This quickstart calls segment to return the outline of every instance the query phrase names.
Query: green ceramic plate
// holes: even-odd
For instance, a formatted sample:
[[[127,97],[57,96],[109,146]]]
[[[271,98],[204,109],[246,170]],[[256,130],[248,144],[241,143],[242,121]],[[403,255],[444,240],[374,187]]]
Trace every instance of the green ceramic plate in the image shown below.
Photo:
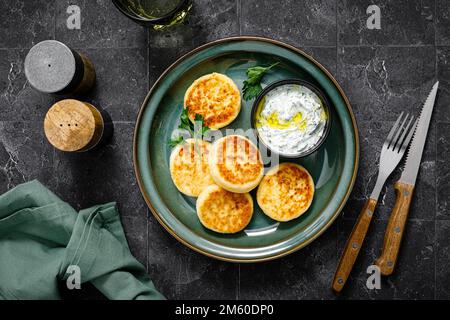
[[[329,227],[344,205],[353,186],[358,166],[359,147],[356,123],[347,99],[336,81],[321,65],[299,50],[291,46],[272,40],[254,37],[237,37],[219,40],[202,46],[184,56],[167,69],[151,89],[141,109],[137,122],[134,140],[134,159],[137,179],[146,202],[157,219],[170,233],[187,246],[209,256],[228,261],[249,262],[268,260],[285,255],[305,246],[316,238]],[[264,77],[263,86],[275,81],[288,78],[298,78],[310,81],[325,92],[331,104],[332,126],[329,136],[321,148],[311,155],[297,162],[307,168],[315,181],[316,187],[315,197],[309,210],[299,218],[293,221],[280,224],[264,215],[255,201],[255,211],[251,222],[245,231],[232,235],[222,235],[209,231],[202,226],[196,215],[194,198],[187,197],[178,192],[171,180],[169,169],[169,160],[171,149],[167,143],[173,130],[177,127],[185,91],[195,79],[207,73],[216,72],[224,73],[233,79],[241,89],[246,76],[246,68],[257,65],[268,65],[278,61],[282,63]],[[243,101],[242,109],[238,117],[228,128],[251,128],[250,119],[252,101]]]

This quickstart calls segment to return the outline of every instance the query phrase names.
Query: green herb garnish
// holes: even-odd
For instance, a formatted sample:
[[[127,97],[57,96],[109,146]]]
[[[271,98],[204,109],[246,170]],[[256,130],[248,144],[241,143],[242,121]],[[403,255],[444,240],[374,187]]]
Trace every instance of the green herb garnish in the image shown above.
[[[183,129],[188,130],[191,135],[193,135],[194,131],[194,126],[191,122],[188,115],[188,109],[184,107],[182,113],[180,117],[181,122],[179,126],[178,127],[179,129]]]
[[[173,139],[170,139],[168,142],[169,146],[173,148],[177,146],[179,144],[184,142],[184,140],[183,136],[179,136]]]
[[[194,119],[194,123],[191,122],[189,118],[188,109],[184,107],[180,117],[180,123],[178,128],[188,131],[190,136],[196,139],[200,138],[206,134],[210,129],[209,127],[204,124],[204,118],[200,114],[196,114]],[[168,143],[172,148],[179,144],[184,142],[183,136],[179,136],[169,140]]]
[[[266,72],[275,66],[279,64],[279,61],[267,67],[255,66],[257,67],[248,68],[246,72],[247,76],[247,80],[244,81],[243,94],[244,100],[248,101],[256,97],[262,90],[261,81]]]
[[[204,119],[202,115],[196,114],[194,120],[195,123],[199,123],[200,125],[198,129],[199,132],[194,132],[194,136],[199,135],[197,136],[202,136],[206,134],[210,129],[209,127],[204,124]]]

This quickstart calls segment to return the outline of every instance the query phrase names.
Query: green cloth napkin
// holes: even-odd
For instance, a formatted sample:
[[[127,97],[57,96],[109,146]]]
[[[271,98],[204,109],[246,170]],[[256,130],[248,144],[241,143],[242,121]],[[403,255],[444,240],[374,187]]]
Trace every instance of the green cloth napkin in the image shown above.
[[[155,288],[144,267],[131,254],[123,230],[115,203],[100,205],[77,212],[37,181],[33,181],[20,185],[0,196],[0,298],[7,299],[61,299],[57,283],[71,279],[72,271],[66,273],[68,266],[79,266],[81,284],[89,281],[109,299],[165,299]]]

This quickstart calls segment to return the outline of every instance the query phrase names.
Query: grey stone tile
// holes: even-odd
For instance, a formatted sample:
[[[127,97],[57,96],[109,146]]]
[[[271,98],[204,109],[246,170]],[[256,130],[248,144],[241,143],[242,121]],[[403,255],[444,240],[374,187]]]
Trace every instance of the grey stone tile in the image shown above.
[[[336,45],[336,1],[315,0],[311,1],[301,0],[291,0],[282,2],[266,0],[247,0],[241,1],[242,7],[241,13],[242,15],[241,30],[243,35],[258,35],[276,39],[288,42],[294,45],[307,46],[332,46]]]
[[[129,216],[122,216],[121,220],[125,233],[130,250],[134,257],[145,266],[147,265],[148,252],[147,217],[144,212],[134,213],[136,214]]]
[[[87,101],[102,109],[107,110],[113,121],[136,121],[138,111],[147,93],[147,53],[146,49],[142,48],[135,49],[131,48],[121,49],[93,49],[79,50],[90,58],[95,66],[96,74],[97,78],[95,88],[84,97],[79,98]]]
[[[336,48],[330,47],[304,47],[300,48],[313,57],[317,61],[325,67],[332,75],[336,76],[337,70],[337,65]]]
[[[450,44],[448,5],[446,0],[436,0],[436,17],[433,0],[377,1],[382,11],[382,30],[366,30],[368,0],[312,0],[284,1],[228,0],[224,1],[196,0],[188,21],[184,24],[164,31],[147,30],[120,14],[109,0],[49,0],[2,0],[0,5],[0,194],[20,183],[36,178],[78,209],[110,201],[117,201],[131,252],[147,267],[156,287],[171,299],[233,299],[237,298],[262,299],[334,299],[330,287],[337,260],[356,218],[374,183],[379,154],[383,140],[400,111],[418,112],[437,74],[441,84],[432,124],[396,273],[383,279],[381,291],[371,291],[366,288],[366,269],[379,255],[389,213],[396,199],[392,185],[400,177],[401,168],[397,169],[384,188],[375,220],[365,247],[346,289],[339,298],[369,298],[422,299],[435,297],[449,299],[448,250],[450,175],[448,165],[450,82],[449,68]],[[188,249],[168,234],[148,211],[135,180],[132,161],[133,122],[148,89],[164,69],[182,54],[206,42],[240,33],[265,36],[288,42],[306,51],[338,77],[355,110],[361,134],[361,166],[354,190],[341,218],[323,235],[306,248],[285,258],[261,264],[237,265],[213,260]],[[86,96],[78,98],[108,110],[116,124],[113,139],[103,146],[86,154],[66,154],[54,150],[46,140],[42,127],[42,120],[55,98],[36,92],[26,81],[22,66],[27,50],[37,42],[55,37],[89,56],[95,64],[98,79],[96,88]],[[81,30],[67,30],[68,4],[80,5],[82,24]],[[87,286],[72,299],[97,299],[102,297],[94,288]],[[336,61],[336,37],[341,46]],[[438,45],[436,62],[435,41]],[[432,221],[437,210],[437,221]],[[371,45],[391,47],[366,47]]]
[[[28,50],[24,50],[8,49],[4,50],[0,49],[0,121],[13,121],[34,120],[43,121],[45,114],[50,106],[54,103],[54,98],[50,95],[39,93],[30,86],[26,79],[24,71],[24,60]]]
[[[331,289],[332,276],[337,265],[336,242],[337,230],[336,225],[334,225],[311,244],[304,248],[288,256],[273,261],[255,264],[240,264],[240,282],[239,299],[266,299],[270,300],[287,299],[334,299]]]
[[[2,0],[0,3],[0,48],[30,48],[35,44],[43,40],[54,38],[55,11],[54,8],[55,2],[51,0]]]
[[[447,0],[436,0],[436,23],[435,21],[436,29],[436,45],[450,45],[450,6]]]
[[[394,121],[401,111],[418,113],[435,80],[435,47],[341,47],[338,53],[338,79],[349,98],[358,121]]]
[[[53,150],[47,142],[43,132],[42,124],[39,122],[0,122],[0,194],[22,183],[37,179],[43,184],[48,186],[53,184],[55,178],[53,174]]]
[[[115,123],[114,128],[114,134],[111,139],[104,144],[88,152],[82,153],[66,153],[55,151],[55,162],[54,175],[56,179],[53,189],[59,196],[77,209],[87,208],[99,204],[116,201],[122,217],[134,217],[145,216],[147,208],[139,190],[135,176],[133,167],[132,146],[134,125],[130,123]]]
[[[437,219],[450,219],[450,166],[449,162],[450,156],[450,123],[439,123],[437,133],[437,177],[436,181],[437,187]]]
[[[145,28],[137,24],[119,12],[115,7],[111,0],[58,0],[56,3],[56,39],[61,41],[75,48],[106,48],[129,47],[146,47],[147,32]],[[81,29],[67,29],[67,20],[69,16],[66,9],[70,5],[79,5],[81,13]]]
[[[233,0],[218,1],[206,0],[199,0],[194,2],[192,9],[184,23],[162,31],[149,30],[149,71],[150,85],[152,85],[162,72],[179,57],[196,47],[202,44],[215,40],[226,37],[239,35],[239,24],[237,10],[237,1]]]
[[[340,296],[340,299],[434,299],[435,284],[434,279],[435,275],[434,240],[435,230],[434,221],[415,221],[409,220],[407,224],[400,251],[395,271],[390,277],[381,277],[381,289],[368,290],[366,283],[369,276],[366,269],[374,263],[381,253],[386,221],[373,221],[356,263],[348,281]],[[354,225],[355,220],[340,220],[338,226],[338,250],[340,255]]]
[[[439,82],[439,89],[436,103],[435,108],[435,117],[438,122],[450,122],[450,47],[437,47],[437,75]]]
[[[151,214],[149,214],[148,225],[148,245],[149,249],[148,260],[149,273],[157,289],[161,292],[169,299],[235,299],[237,295],[238,265],[219,261],[202,255],[186,247],[180,243],[167,232],[163,228]]]
[[[434,21],[435,5],[434,0],[403,0],[397,1],[383,0],[379,0],[375,2],[370,0],[344,0],[338,2],[338,33],[340,45],[411,45],[434,44]],[[374,4],[378,5],[381,12],[381,29],[375,29],[371,30],[367,28],[367,19],[371,16],[365,12],[369,6]]]
[[[359,121],[360,143],[360,166],[354,189],[343,211],[344,217],[354,219],[358,216],[360,211],[370,195],[377,179],[379,159],[383,143],[394,123],[395,122],[371,122]],[[436,158],[435,154],[436,130],[433,123],[429,131],[413,198],[409,214],[409,219],[414,219],[435,220],[436,204],[435,198],[436,190],[435,182],[436,178]],[[374,218],[385,220],[389,218],[395,203],[396,195],[395,197],[394,183],[399,180],[404,167],[405,159],[403,159],[399,166],[388,179],[381,193]]]
[[[449,266],[450,262],[450,240],[449,236],[450,232],[450,221],[436,221],[436,299],[450,299],[450,270]]]

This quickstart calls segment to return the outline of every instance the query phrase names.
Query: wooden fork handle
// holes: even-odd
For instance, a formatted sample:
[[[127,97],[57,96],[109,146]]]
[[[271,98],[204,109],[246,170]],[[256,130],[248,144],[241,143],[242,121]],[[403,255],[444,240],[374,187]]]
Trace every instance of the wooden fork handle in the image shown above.
[[[340,292],[343,288],[350,274],[361,248],[369,227],[377,202],[376,200],[369,198],[362,209],[356,223],[346,244],[334,277],[332,285],[332,289],[337,292]]]
[[[396,182],[394,186],[396,191],[396,202],[392,212],[386,229],[382,251],[381,255],[375,264],[379,267],[382,275],[389,275],[393,273],[396,263],[402,238],[405,228],[413,193],[414,186],[401,182]]]

